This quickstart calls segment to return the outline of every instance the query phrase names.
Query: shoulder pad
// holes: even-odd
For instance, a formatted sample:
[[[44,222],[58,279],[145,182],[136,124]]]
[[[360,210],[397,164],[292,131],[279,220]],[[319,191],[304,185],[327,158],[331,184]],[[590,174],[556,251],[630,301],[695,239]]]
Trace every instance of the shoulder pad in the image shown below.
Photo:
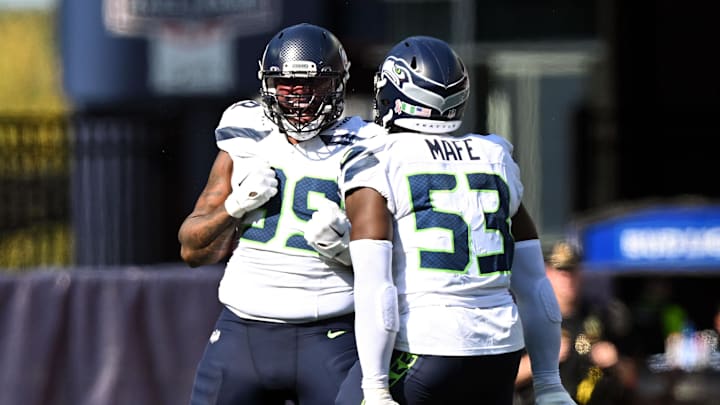
[[[382,127],[374,123],[365,121],[360,116],[345,117],[326,129],[320,134],[321,138],[327,144],[335,143],[348,144],[352,144],[360,140],[371,138],[378,135],[387,133]]]
[[[358,132],[358,134],[361,138],[366,139],[372,138],[378,136],[383,136],[387,135],[387,130],[383,127],[373,122],[365,122],[365,126],[362,127]]]
[[[514,147],[510,141],[505,138],[500,136],[496,134],[488,134],[483,136],[483,138],[501,146],[510,154],[512,154]]]
[[[234,138],[248,138],[256,140],[260,140],[269,134],[272,130],[264,114],[264,110],[260,104],[253,100],[243,100],[232,105],[225,110],[215,131],[216,142],[219,142]]]

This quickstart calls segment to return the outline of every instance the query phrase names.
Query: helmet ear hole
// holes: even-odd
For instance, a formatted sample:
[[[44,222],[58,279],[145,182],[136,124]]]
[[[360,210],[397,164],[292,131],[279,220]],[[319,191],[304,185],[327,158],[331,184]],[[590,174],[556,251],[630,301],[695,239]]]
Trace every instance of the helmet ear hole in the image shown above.
[[[413,70],[417,70],[417,58],[415,57],[413,57],[411,61],[411,67]]]

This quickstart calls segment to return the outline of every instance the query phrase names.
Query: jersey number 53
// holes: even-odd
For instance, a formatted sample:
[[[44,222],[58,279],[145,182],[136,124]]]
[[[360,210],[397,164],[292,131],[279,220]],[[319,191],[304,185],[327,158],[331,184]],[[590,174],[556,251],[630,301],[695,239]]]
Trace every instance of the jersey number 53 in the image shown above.
[[[511,267],[514,242],[510,230],[509,211],[510,198],[508,186],[499,175],[490,173],[469,173],[465,175],[469,189],[458,189],[458,175],[447,173],[409,175],[408,180],[417,230],[437,229],[448,230],[452,233],[453,248],[448,251],[430,247],[420,249],[420,267],[426,269],[465,272],[472,260],[476,260],[481,274],[509,271]],[[440,207],[434,205],[432,195],[437,192],[462,193],[496,193],[495,198],[490,199],[497,202],[491,208],[479,203],[476,207],[470,207],[469,212],[462,213],[461,209],[469,210],[457,204]],[[465,219],[468,216],[473,217],[479,215],[484,216],[482,229],[473,230]],[[484,253],[480,253],[473,246],[482,246]]]

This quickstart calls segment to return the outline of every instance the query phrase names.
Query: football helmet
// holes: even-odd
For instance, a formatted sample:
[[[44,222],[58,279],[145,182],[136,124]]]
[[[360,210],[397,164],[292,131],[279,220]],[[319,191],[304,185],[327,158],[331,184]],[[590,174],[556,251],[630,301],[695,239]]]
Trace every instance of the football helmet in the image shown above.
[[[433,37],[421,36],[414,36],[401,41],[390,50],[375,77],[374,88],[374,121],[392,132],[407,130],[429,133],[448,133],[459,129],[469,93],[469,78],[464,64],[461,59],[446,42]]]
[[[268,43],[259,64],[258,78],[261,82],[261,101],[267,117],[271,120],[287,135],[299,141],[304,141],[313,137],[340,117],[344,108],[344,95],[350,64],[343,46],[333,34],[324,28],[306,23],[302,23],[281,30]]]

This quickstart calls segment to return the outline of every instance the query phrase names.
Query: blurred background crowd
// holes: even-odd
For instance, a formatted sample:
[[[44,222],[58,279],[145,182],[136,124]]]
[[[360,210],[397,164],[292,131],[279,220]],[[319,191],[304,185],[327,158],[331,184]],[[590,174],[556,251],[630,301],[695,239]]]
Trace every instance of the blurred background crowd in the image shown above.
[[[352,65],[345,112],[371,118],[372,75],[388,48],[406,35],[434,35],[451,43],[471,70],[471,97],[461,132],[496,132],[513,142],[526,188],[525,204],[538,223],[547,255],[547,270],[564,314],[563,377],[582,404],[720,404],[718,337],[720,326],[720,197],[714,148],[716,101],[720,96],[719,63],[712,55],[719,28],[704,3],[543,0],[311,0],[217,1],[149,0],[0,0],[0,404],[183,403],[188,394],[194,366],[216,312],[215,291],[219,269],[188,270],[180,262],[176,232],[200,191],[216,152],[213,131],[224,108],[236,100],[258,96],[257,61],[269,37],[281,27],[304,21],[327,27],[345,44]],[[144,340],[167,342],[168,337],[184,336],[186,343],[160,344],[153,353],[122,358]],[[122,351],[97,358],[82,351],[86,344]],[[519,375],[517,402],[522,405],[524,384]],[[144,370],[137,378],[124,375],[135,367]],[[123,365],[111,378],[102,372]],[[93,387],[89,396],[81,392],[83,383]],[[143,375],[156,385],[140,382]]]

